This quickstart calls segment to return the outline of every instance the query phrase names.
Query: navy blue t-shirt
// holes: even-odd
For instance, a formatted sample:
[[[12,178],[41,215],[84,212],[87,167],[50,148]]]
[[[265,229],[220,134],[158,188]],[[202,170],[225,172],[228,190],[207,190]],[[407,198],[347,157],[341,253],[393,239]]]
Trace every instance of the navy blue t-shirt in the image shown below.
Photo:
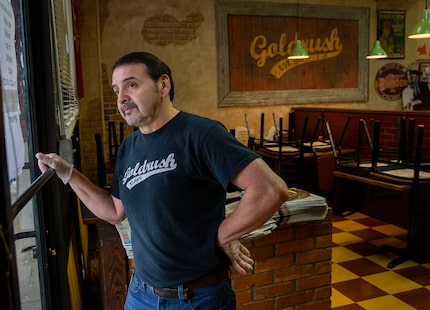
[[[227,263],[226,257],[216,245],[218,227],[225,216],[225,203],[226,189],[232,178],[246,165],[259,156],[240,143],[218,122],[184,112],[180,112],[162,128],[150,134],[146,134],[136,131],[124,140],[119,150],[111,190],[112,195],[120,199],[124,205],[130,226],[135,266],[135,271],[144,282],[154,287],[166,287],[188,282],[213,271]]]

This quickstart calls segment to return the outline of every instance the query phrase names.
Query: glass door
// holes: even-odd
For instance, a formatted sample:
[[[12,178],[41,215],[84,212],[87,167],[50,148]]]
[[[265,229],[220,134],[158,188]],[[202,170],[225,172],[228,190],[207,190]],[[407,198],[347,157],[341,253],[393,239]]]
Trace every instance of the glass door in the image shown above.
[[[51,170],[41,176],[34,155],[38,151],[58,153],[73,162],[73,149],[71,138],[78,114],[75,84],[71,2],[64,0],[0,0],[0,102],[2,118],[0,124],[0,138],[1,183],[0,193],[5,204],[0,207],[0,300],[5,309],[66,309],[70,307],[67,275],[69,248],[72,232],[70,221],[70,193],[57,179],[52,177],[55,173]]]

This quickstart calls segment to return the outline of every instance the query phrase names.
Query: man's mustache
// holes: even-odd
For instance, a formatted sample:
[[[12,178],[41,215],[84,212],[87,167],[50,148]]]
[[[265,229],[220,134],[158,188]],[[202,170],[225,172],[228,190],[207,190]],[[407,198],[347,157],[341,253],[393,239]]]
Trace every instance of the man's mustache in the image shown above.
[[[131,108],[137,108],[137,105],[135,103],[131,102],[128,102],[124,103],[121,107],[121,112],[124,113],[125,113],[125,110]]]

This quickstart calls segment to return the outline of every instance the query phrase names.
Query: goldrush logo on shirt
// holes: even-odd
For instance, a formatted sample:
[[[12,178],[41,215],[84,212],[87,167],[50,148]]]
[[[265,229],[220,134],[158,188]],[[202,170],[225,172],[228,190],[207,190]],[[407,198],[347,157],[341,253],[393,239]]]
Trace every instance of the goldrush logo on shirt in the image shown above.
[[[154,175],[162,173],[173,170],[177,167],[177,164],[174,157],[174,153],[170,153],[165,159],[150,161],[145,160],[143,163],[137,162],[135,166],[127,168],[122,181],[128,189],[131,189],[138,184],[142,182],[148,178]]]

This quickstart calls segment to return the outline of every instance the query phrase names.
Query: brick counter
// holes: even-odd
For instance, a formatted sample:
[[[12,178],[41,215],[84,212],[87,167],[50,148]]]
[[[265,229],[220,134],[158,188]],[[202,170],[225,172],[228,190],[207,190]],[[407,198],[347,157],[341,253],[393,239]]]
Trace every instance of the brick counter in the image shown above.
[[[302,223],[288,224],[282,224],[270,234],[255,240],[248,240],[242,243],[250,249],[252,257],[255,261],[254,271],[243,276],[233,271],[232,282],[237,298],[237,310],[250,310],[248,309],[263,310],[281,309],[302,310],[318,310],[331,309],[331,267],[332,245],[332,219],[330,209],[325,220]]]
[[[251,251],[251,255],[255,262],[254,270],[245,276],[232,272],[232,283],[237,299],[237,310],[276,310],[280,309],[299,310],[321,310],[330,309],[331,287],[332,221],[332,213],[330,208],[325,220],[290,224],[281,224],[269,235],[253,240],[242,241],[244,245]],[[134,269],[134,261],[127,258],[115,226],[103,222],[97,224],[98,245],[100,253],[99,261],[101,296],[94,298],[101,298],[103,305],[102,309],[122,309],[127,291],[127,286]]]

